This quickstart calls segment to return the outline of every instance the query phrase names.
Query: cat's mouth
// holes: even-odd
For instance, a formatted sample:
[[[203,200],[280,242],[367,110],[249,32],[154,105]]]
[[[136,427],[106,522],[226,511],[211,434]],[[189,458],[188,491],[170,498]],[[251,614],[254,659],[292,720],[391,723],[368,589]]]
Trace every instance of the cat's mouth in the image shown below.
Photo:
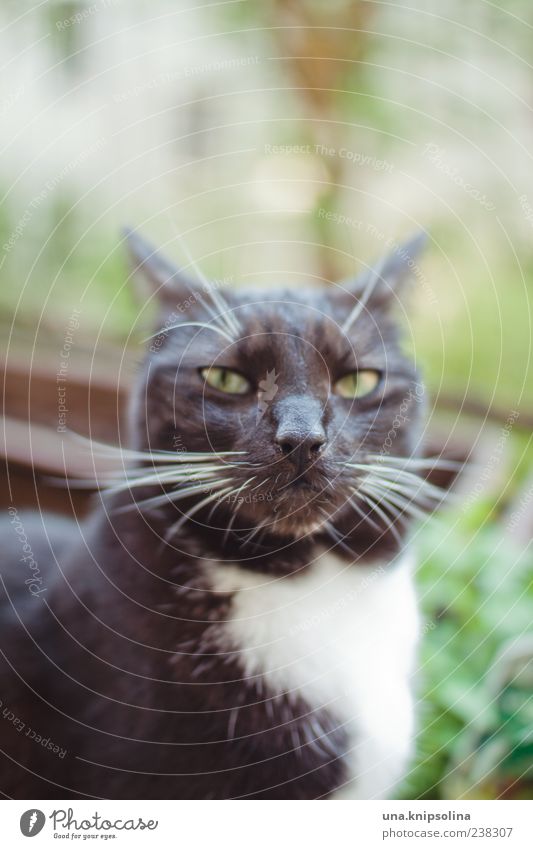
[[[323,475],[318,474],[314,468],[307,471],[289,475],[271,491],[272,499],[263,506],[263,512],[270,513],[271,531],[282,536],[305,536],[319,531],[328,517],[329,510],[331,506],[328,494],[328,484]]]
[[[308,474],[302,474],[288,482],[288,483],[283,487],[291,492],[303,490],[309,492],[314,492],[319,493],[322,489]]]

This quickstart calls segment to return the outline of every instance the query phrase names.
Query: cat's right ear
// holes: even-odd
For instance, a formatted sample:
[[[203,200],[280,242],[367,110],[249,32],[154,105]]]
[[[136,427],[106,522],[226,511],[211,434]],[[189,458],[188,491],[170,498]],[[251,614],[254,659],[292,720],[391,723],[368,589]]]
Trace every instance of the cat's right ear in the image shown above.
[[[146,289],[164,304],[187,298],[198,286],[164,256],[153,245],[131,228],[125,228],[123,234],[131,261],[134,280],[140,280],[143,286],[139,288],[139,294],[145,301],[147,293]]]

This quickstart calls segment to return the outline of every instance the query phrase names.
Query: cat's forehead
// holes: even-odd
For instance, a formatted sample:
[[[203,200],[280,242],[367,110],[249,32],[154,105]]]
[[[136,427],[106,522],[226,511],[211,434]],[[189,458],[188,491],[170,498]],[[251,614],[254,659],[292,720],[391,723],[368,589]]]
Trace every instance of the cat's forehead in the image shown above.
[[[304,327],[309,330],[319,327],[327,317],[327,304],[315,293],[305,290],[300,291],[288,289],[275,289],[271,290],[244,290],[231,298],[232,304],[236,318],[243,327],[250,331],[268,328],[274,332],[283,330],[287,331],[296,330],[301,332]]]
[[[267,291],[249,290],[235,295],[228,304],[237,322],[241,340],[251,352],[269,347],[294,348],[298,341],[305,343],[305,347],[326,353],[342,355],[354,345],[360,350],[381,337],[377,317],[363,309],[356,328],[347,333],[344,328],[344,323],[352,305],[347,298],[344,303],[337,299],[334,292],[300,289],[277,289]]]

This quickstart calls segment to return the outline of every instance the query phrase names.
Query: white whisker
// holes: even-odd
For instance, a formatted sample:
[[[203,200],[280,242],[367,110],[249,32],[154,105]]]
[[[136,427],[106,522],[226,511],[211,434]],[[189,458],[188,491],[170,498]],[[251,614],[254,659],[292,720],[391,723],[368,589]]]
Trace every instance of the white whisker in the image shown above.
[[[239,501],[236,507],[233,511],[229,522],[226,528],[223,539],[223,545],[226,543],[230,532],[236,519],[238,511],[244,502],[243,501]],[[249,490],[252,492],[264,485],[271,477],[267,477]]]
[[[240,336],[241,330],[236,320],[230,311],[228,306],[220,294],[214,288],[194,259],[182,234],[179,233],[174,222],[172,222],[176,236],[181,247],[188,259],[190,264],[201,281],[204,285],[205,294],[208,294],[215,305],[219,309],[221,314],[219,315],[202,299],[203,306],[206,308],[216,321],[222,321],[231,335],[231,341],[235,341],[235,337]]]
[[[124,512],[136,508],[156,507],[162,505],[176,502],[206,491],[212,492],[219,487],[231,481],[230,477],[229,478],[201,481],[193,485],[175,490],[170,491],[157,496],[153,496],[139,501],[134,501],[130,504],[116,508],[114,512]],[[206,485],[209,484],[209,489]]]
[[[367,503],[373,512],[377,513],[385,524],[386,529],[390,530],[399,546],[402,547],[402,540],[394,524],[391,520],[375,501],[375,497],[365,492],[366,493],[361,492],[361,496]]]
[[[225,531],[222,544],[224,546],[227,541],[232,528],[237,516],[239,510],[243,503],[243,501],[238,501],[236,508],[232,512],[232,514]]]
[[[375,530],[380,531],[379,527],[368,514],[364,512],[360,506],[353,500],[353,497],[347,498],[347,502],[360,516],[362,520],[369,523]],[[353,496],[359,497],[358,489],[352,489]],[[359,525],[355,526],[358,527]]]
[[[245,451],[219,451],[195,452],[177,451],[158,449],[157,451],[132,449],[116,446],[90,439],[73,431],[69,431],[69,436],[91,448],[92,453],[96,455],[116,455],[124,459],[131,459],[172,463],[199,462],[208,459],[212,460],[221,457],[242,455],[249,453]]]
[[[208,287],[208,293],[218,309],[220,310],[220,318],[225,321],[226,325],[237,338],[242,332],[240,327],[232,312],[222,296],[217,290],[211,287]]]
[[[215,480],[218,474],[223,471],[227,471],[227,467],[212,467],[208,470],[197,470],[189,472],[178,472],[173,469],[167,472],[160,473],[158,469],[155,473],[146,475],[143,477],[137,477],[129,478],[126,474],[125,478],[116,481],[113,486],[109,480],[105,485],[99,488],[111,494],[146,486],[162,485],[160,486],[199,481],[207,482]]]
[[[207,518],[207,522],[209,522],[217,506],[222,502],[234,495],[235,495],[236,499],[242,491],[243,491],[247,484],[254,480],[255,480],[256,476],[251,477],[241,485],[234,488],[216,503],[212,508]]]
[[[199,464],[190,467],[160,466],[155,468],[150,474],[147,467],[132,469],[124,467],[122,474],[119,469],[111,472],[101,472],[90,478],[51,478],[57,485],[75,489],[96,488],[111,493],[125,489],[147,485],[175,483],[205,478],[207,480],[213,473],[235,467],[230,464],[203,466]]]
[[[382,474],[377,470],[374,469],[368,473],[372,479],[376,480],[389,487],[408,494],[415,495],[421,495],[426,498],[431,498],[436,501],[440,502],[445,498],[449,497],[448,491],[435,486],[427,481],[426,479],[415,475],[414,477],[409,476],[397,475],[393,478],[388,475]]]
[[[388,258],[383,258],[375,268],[370,270],[370,278],[360,298],[341,327],[342,332],[346,334],[359,316],[364,308],[376,286],[381,278],[381,272]]]
[[[419,490],[424,490],[424,495],[433,497],[440,502],[445,498],[450,501],[455,500],[454,496],[447,491],[432,484],[423,477],[417,474],[405,470],[387,466],[362,463],[347,463],[346,466],[372,475],[392,485],[402,486],[404,489]],[[394,476],[393,480],[390,476]]]
[[[173,534],[178,532],[186,521],[199,511],[202,507],[206,506],[215,499],[220,497],[222,494],[226,494],[231,491],[232,487],[227,487],[226,489],[218,490],[208,496],[197,503],[189,510],[183,514],[181,518],[170,527],[165,537],[167,541]]]
[[[265,484],[271,479],[271,475],[263,480],[258,484],[251,489],[251,492],[256,491],[254,490],[258,489]]]
[[[321,510],[324,516],[326,516],[326,520],[323,525],[323,527],[329,534],[336,544],[341,547],[353,556],[357,556],[355,554],[345,542],[344,544],[344,538],[335,526],[329,520],[329,516],[325,511]]]
[[[234,337],[220,327],[212,323],[195,321],[191,321],[187,322],[180,322],[162,329],[142,340],[143,343],[146,343],[152,339],[165,334],[169,331],[185,327],[198,327],[212,330],[222,335],[225,339],[231,343],[235,341]]]
[[[367,457],[380,463],[394,463],[402,465],[423,468],[428,467],[432,469],[460,470],[465,468],[465,462],[444,459],[437,457],[402,457],[391,455],[380,455],[368,454]]]
[[[269,523],[269,516],[263,520],[253,529],[251,533],[247,535],[243,541],[242,540],[241,548],[246,544],[248,544],[253,538],[261,529],[266,527]]]
[[[428,520],[428,514],[424,512],[411,502],[402,497],[398,497],[382,488],[377,484],[372,484],[366,483],[364,491],[369,492],[379,498],[379,503],[385,505],[389,505],[391,509],[395,509],[398,516],[402,513],[406,513],[422,521]]]

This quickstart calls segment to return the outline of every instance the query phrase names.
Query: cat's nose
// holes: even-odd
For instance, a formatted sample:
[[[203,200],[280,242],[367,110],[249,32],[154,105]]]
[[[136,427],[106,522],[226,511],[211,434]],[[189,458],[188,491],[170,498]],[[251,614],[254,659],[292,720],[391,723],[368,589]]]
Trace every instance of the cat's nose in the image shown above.
[[[315,432],[304,435],[300,432],[282,431],[278,431],[275,441],[283,453],[297,468],[302,469],[309,465],[318,458],[326,441],[324,432]]]
[[[320,454],[326,442],[326,434],[323,424],[323,409],[318,401],[304,396],[292,396],[281,400],[275,407],[274,414],[276,425],[274,441],[281,452],[298,470],[302,471],[316,460]]]

